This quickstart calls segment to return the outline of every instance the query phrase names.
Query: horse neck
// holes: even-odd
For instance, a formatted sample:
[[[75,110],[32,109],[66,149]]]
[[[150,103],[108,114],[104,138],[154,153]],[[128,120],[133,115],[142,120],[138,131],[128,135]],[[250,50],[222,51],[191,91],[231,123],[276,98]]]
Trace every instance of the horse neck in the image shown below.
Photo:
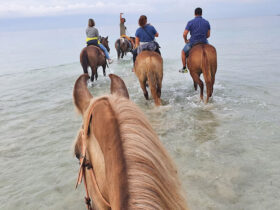
[[[91,130],[95,137],[99,145],[104,157],[106,186],[107,190],[108,200],[110,204],[112,209],[127,209],[128,189],[126,169],[126,166],[122,149],[122,143],[121,141],[118,123],[114,112],[107,98],[102,98],[97,101],[94,109],[91,116],[93,116],[91,126]]]

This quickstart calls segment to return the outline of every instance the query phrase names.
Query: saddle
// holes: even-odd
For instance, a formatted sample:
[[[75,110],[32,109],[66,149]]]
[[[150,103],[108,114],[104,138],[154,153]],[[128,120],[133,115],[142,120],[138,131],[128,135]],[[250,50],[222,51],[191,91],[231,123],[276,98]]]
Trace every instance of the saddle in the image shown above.
[[[158,52],[160,47],[158,43],[155,41],[150,41],[152,42],[148,42],[144,44],[139,46],[137,50],[137,53],[140,54],[140,52],[145,51],[153,51]]]

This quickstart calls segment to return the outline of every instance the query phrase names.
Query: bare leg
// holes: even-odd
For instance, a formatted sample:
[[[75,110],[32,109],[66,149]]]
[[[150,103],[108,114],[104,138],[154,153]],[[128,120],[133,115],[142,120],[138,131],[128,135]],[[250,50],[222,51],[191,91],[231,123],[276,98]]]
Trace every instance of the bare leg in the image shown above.
[[[183,67],[186,67],[186,55],[184,51],[182,49],[181,56]]]

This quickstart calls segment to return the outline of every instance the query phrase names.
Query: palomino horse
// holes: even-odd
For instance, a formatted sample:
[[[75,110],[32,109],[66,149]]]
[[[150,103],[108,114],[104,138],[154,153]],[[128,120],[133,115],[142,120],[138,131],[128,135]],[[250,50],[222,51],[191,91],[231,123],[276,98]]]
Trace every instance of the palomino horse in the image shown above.
[[[88,74],[84,74],[79,77],[75,84],[73,93],[75,106],[82,115],[83,119],[83,124],[75,143],[75,153],[81,164],[77,184],[83,180],[86,188],[86,203],[89,209],[116,210],[127,210],[142,209],[149,210],[160,209],[167,210],[174,209],[179,210],[187,209],[185,201],[181,191],[177,175],[177,171],[171,159],[143,113],[133,102],[128,99],[128,91],[122,79],[115,75],[110,74],[111,82],[111,95],[109,95],[93,98],[87,87]]]
[[[122,59],[127,53],[127,52],[131,52],[133,48],[132,42],[125,38],[120,38],[116,40],[115,44],[116,52],[117,50],[118,60],[121,56]],[[134,43],[135,41],[135,37],[130,37],[130,40],[131,38]]]
[[[137,57],[135,63],[134,71],[138,78],[145,97],[148,101],[148,93],[146,87],[146,83],[148,82],[149,87],[155,103],[157,106],[161,105],[161,101],[160,99],[161,95],[161,91],[163,74],[163,61],[161,55],[160,56],[157,52],[151,51],[142,51]]]
[[[82,66],[84,73],[88,74],[88,69],[89,65],[92,71],[91,78],[92,83],[94,80],[94,75],[95,77],[96,81],[98,77],[98,73],[97,70],[99,66],[102,66],[103,70],[103,75],[106,76],[106,64],[107,66],[105,55],[101,48],[91,45],[90,45],[82,49],[80,56],[80,62]],[[109,53],[110,49],[108,43],[108,37],[104,38],[105,37],[101,37],[101,42],[108,51]]]
[[[198,44],[193,47],[190,51],[189,56],[187,60],[187,65],[189,69],[191,75],[193,79],[194,85],[195,90],[197,90],[197,83],[200,87],[200,97],[203,102],[203,91],[204,85],[201,79],[200,78],[201,73],[203,73],[205,84],[206,82],[207,94],[206,103],[208,103],[210,97],[212,96],[214,83],[215,81],[215,76],[217,68],[217,59],[216,50],[212,45],[208,44]]]

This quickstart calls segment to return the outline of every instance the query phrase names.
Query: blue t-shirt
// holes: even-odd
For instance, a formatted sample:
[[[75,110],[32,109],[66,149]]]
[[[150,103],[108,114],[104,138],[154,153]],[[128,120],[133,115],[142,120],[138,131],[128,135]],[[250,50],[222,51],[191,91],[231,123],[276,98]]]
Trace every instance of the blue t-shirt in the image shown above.
[[[189,31],[191,36],[190,41],[191,45],[198,43],[198,42],[207,43],[207,33],[209,29],[210,31],[210,25],[208,21],[204,19],[200,16],[198,16],[196,17],[187,23],[187,25],[185,29]]]
[[[141,27],[139,27],[136,31],[135,36],[139,38],[140,42],[149,42],[154,40],[155,36],[155,35],[157,32],[155,28],[151,25],[150,24],[146,24],[144,27],[144,29]]]

